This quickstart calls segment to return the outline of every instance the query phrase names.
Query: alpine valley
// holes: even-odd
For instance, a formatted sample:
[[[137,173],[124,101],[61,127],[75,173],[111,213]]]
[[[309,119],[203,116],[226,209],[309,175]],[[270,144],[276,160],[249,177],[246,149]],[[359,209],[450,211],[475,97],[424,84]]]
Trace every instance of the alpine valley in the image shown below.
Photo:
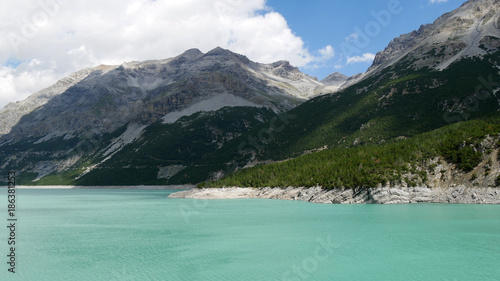
[[[286,61],[264,64],[251,61],[246,57],[221,48],[205,53],[193,48],[174,58],[157,61],[131,62],[116,66],[103,65],[79,71],[22,101],[9,104],[0,111],[0,173],[6,174],[10,170],[19,171],[18,183],[28,185],[160,185],[197,184],[204,187],[238,186],[243,187],[309,187],[320,186],[324,189],[352,189],[388,186],[465,187],[494,187],[500,185],[499,151],[500,141],[500,0],[469,0],[457,9],[414,31],[396,38],[378,54],[367,72],[350,78],[337,72],[320,81],[301,72]]]

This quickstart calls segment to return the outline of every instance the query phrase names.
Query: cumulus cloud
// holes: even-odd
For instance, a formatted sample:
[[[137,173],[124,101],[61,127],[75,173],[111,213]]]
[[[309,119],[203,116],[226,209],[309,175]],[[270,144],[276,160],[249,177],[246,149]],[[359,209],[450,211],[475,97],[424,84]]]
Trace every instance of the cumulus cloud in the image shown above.
[[[37,90],[47,87],[54,83],[59,78],[59,74],[54,71],[54,64],[45,64],[37,60],[33,60],[29,62],[23,63],[18,67],[14,68],[7,66],[0,66],[0,89],[2,89],[0,98],[0,102],[3,102],[2,106],[9,102],[19,100],[20,93],[25,96],[30,94]]]
[[[429,0],[429,3],[432,4],[439,3],[437,4],[441,3],[444,3],[448,1],[449,0]]]
[[[329,45],[324,48],[319,50],[319,52],[321,55],[320,59],[323,60],[329,59],[335,56],[334,48],[330,45]]]
[[[331,58],[335,53],[330,45],[320,50],[309,52],[302,39],[293,33],[282,15],[267,8],[265,0],[189,0],[181,1],[159,0],[110,0],[106,1],[88,0],[19,0],[5,2],[0,13],[0,36],[5,39],[0,41],[0,86],[3,90],[0,94],[0,108],[10,101],[19,100],[69,74],[82,68],[102,64],[120,64],[126,61],[135,61],[153,59],[161,59],[175,56],[190,48],[198,48],[205,53],[218,46],[246,55],[252,60],[267,63],[284,59],[299,67]],[[20,65],[12,65],[8,61],[19,61]],[[30,66],[35,60],[38,64]]]
[[[347,64],[362,63],[368,63],[373,62],[374,58],[375,58],[375,54],[369,53],[365,53],[361,56],[357,56],[349,57],[347,59]]]
[[[328,62],[330,62],[330,60],[336,56],[335,49],[330,45],[328,45],[323,48],[317,51],[315,56],[313,56],[308,64],[304,66],[304,69],[317,69],[327,67],[329,67]]]

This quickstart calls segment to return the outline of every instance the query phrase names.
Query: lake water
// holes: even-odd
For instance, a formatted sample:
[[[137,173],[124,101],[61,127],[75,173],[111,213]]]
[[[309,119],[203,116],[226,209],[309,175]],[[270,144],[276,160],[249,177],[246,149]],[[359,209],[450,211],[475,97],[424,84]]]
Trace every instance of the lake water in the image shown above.
[[[166,198],[173,190],[48,190],[18,189],[16,233],[16,274],[9,273],[7,264],[8,244],[6,189],[0,189],[0,209],[3,215],[0,231],[0,280],[281,280],[500,280],[500,206],[428,204],[416,205],[324,205],[301,202],[270,200],[221,200],[213,201]]]

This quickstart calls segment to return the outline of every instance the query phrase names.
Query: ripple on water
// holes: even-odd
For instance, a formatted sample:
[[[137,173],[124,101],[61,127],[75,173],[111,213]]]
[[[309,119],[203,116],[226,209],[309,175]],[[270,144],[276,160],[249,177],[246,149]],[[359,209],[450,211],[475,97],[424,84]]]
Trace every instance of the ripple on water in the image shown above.
[[[500,206],[476,205],[410,205],[372,206],[321,205],[302,202],[267,200],[219,200],[204,202],[182,199],[166,199],[170,191],[76,190],[23,190],[20,194],[18,262],[19,270],[14,279],[4,270],[0,271],[0,280],[276,280],[455,280],[459,275],[461,280],[495,280],[500,274],[498,263],[500,259]],[[325,248],[325,241],[330,241],[329,248]],[[3,194],[0,200],[6,201]]]

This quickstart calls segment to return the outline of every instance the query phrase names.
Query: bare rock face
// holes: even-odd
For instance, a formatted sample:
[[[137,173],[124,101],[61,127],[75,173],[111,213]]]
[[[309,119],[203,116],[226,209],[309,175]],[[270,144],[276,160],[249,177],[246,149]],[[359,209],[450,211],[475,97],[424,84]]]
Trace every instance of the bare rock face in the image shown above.
[[[95,69],[89,68],[77,72],[59,81],[52,86],[35,93],[25,100],[14,103],[10,103],[0,110],[0,136],[9,133],[13,126],[20,121],[21,117],[44,105],[54,97],[59,95],[89,76]]]
[[[278,112],[290,109],[317,94],[316,88],[323,86],[317,79],[304,74],[287,62],[281,61],[271,64],[263,64],[252,62],[246,57],[221,48],[217,48],[205,54],[196,49],[191,49],[176,57],[163,60],[125,63],[118,66],[101,66],[85,69],[59,81],[54,85],[32,95],[25,100],[8,105],[0,111],[0,143],[15,142],[29,138],[48,140],[61,136],[73,136],[88,137],[110,132],[130,122],[146,125],[158,120],[172,112],[181,111],[201,101],[222,95],[234,96],[234,99],[225,99],[225,106],[238,106],[244,101],[247,106],[266,107]],[[231,104],[232,100],[237,100],[238,104]]]
[[[336,72],[332,74],[331,74],[322,80],[321,81],[323,84],[331,86],[335,86],[340,87],[347,81],[349,77],[341,73],[337,72]]]
[[[500,43],[500,13],[500,0],[470,0],[457,9],[440,17],[432,24],[423,25],[417,30],[394,39],[385,49],[377,54],[372,65],[369,69],[369,72],[380,70],[406,57],[411,64],[410,66],[416,69],[428,67],[440,70],[447,68],[450,64],[464,57],[479,56],[498,50]]]

